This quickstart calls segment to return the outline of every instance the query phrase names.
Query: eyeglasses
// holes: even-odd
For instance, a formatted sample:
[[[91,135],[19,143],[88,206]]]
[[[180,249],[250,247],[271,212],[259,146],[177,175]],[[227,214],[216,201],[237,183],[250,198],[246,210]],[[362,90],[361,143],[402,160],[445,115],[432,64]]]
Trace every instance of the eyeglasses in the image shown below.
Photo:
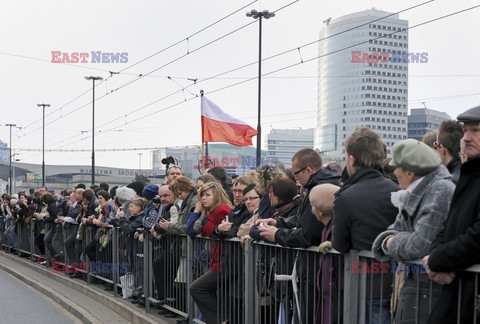
[[[233,193],[243,193],[243,190],[241,189],[233,189]]]
[[[294,176],[296,176],[301,172],[305,170],[305,169],[309,167],[304,167],[294,172],[292,172]]]
[[[258,196],[254,197],[247,197],[243,200],[246,201],[251,201],[261,198]]]

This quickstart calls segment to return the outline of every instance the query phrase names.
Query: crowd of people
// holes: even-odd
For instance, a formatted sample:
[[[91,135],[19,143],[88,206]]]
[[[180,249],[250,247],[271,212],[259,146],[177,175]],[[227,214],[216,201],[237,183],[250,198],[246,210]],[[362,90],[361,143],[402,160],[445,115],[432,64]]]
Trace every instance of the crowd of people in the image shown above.
[[[387,159],[385,146],[378,133],[366,128],[356,129],[345,142],[345,168],[335,163],[324,164],[319,153],[311,148],[300,149],[292,158],[292,169],[265,166],[230,180],[224,169],[216,166],[194,181],[184,175],[180,165],[170,165],[164,185],[157,185],[134,182],[127,186],[110,188],[106,182],[88,187],[80,183],[73,189],[67,188],[57,195],[46,187],[11,195],[3,194],[0,215],[5,226],[2,238],[15,248],[21,243],[17,241],[19,224],[29,225],[34,218],[41,225],[36,228],[34,242],[39,255],[38,262],[79,260],[87,255],[89,261],[103,260],[98,251],[111,249],[107,231],[109,225],[118,226],[123,236],[122,245],[130,271],[134,266],[137,248],[146,236],[164,244],[154,254],[152,265],[159,313],[168,316],[169,289],[179,277],[187,255],[187,234],[195,240],[198,235],[212,239],[212,243],[195,250],[196,258],[201,259],[200,254],[207,253],[210,257],[206,270],[198,272],[190,288],[183,284],[175,287],[191,295],[206,324],[238,321],[240,310],[234,308],[229,313],[219,309],[221,276],[228,278],[231,299],[244,300],[239,274],[244,262],[222,241],[237,237],[243,247],[247,240],[262,241],[290,248],[318,247],[319,255],[307,254],[295,257],[294,263],[299,275],[298,284],[306,289],[295,303],[278,302],[274,305],[290,308],[283,323],[334,323],[341,319],[342,307],[343,271],[338,254],[330,253],[332,248],[341,254],[354,250],[372,250],[376,260],[367,260],[371,268],[375,262],[396,261],[403,263],[423,258],[425,271],[404,273],[378,272],[367,277],[367,287],[371,287],[365,311],[366,323],[455,323],[458,317],[465,324],[478,317],[478,281],[474,273],[461,271],[480,262],[480,105],[460,114],[457,121],[444,121],[436,132],[427,134],[422,141],[410,139],[399,141],[394,145],[392,158]],[[88,227],[95,229],[95,238],[86,245],[81,245]],[[65,256],[60,243],[63,230],[77,224],[64,240]],[[141,307],[144,299],[141,288],[133,301]],[[75,272],[72,277],[83,277],[85,273]]]

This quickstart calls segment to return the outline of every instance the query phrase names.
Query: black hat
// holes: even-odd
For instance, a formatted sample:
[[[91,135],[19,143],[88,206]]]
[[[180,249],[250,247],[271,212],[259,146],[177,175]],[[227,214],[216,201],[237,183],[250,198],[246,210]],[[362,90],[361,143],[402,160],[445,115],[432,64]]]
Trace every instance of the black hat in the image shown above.
[[[476,106],[476,107],[470,109],[459,115],[458,115],[457,119],[459,122],[468,123],[479,123],[480,121],[480,106]]]

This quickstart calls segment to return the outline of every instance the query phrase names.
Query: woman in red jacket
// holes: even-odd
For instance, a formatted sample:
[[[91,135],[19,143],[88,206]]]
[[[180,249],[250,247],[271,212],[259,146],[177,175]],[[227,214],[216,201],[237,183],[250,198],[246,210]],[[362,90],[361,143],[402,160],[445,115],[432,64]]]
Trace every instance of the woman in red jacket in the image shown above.
[[[190,292],[201,313],[202,313],[207,324],[217,324],[223,320],[217,317],[217,301],[218,275],[221,270],[219,260],[221,253],[221,242],[215,241],[212,246],[212,262],[209,270],[199,278],[193,282],[190,288]],[[199,193],[201,203],[195,208],[195,212],[200,213],[204,212],[209,215],[201,229],[200,234],[207,237],[216,238],[219,236],[218,225],[224,221],[231,210],[231,204],[228,197],[222,187],[215,182],[210,182],[203,185]]]

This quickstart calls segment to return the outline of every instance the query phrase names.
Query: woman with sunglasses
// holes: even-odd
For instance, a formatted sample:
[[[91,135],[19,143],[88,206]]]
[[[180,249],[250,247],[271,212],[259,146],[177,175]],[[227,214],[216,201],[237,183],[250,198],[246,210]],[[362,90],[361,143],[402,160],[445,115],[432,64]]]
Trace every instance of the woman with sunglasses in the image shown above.
[[[215,241],[212,246],[212,260],[210,270],[194,281],[190,287],[190,292],[200,311],[203,315],[207,324],[213,324],[221,322],[224,319],[218,318],[217,305],[217,285],[219,273],[222,271],[220,266],[219,259],[222,252],[222,246],[221,242]],[[194,209],[198,213],[205,212],[208,216],[207,220],[200,230],[200,234],[205,237],[218,238],[219,234],[218,227],[231,211],[231,204],[228,197],[222,187],[218,183],[210,182],[203,185],[199,194],[202,204]]]

